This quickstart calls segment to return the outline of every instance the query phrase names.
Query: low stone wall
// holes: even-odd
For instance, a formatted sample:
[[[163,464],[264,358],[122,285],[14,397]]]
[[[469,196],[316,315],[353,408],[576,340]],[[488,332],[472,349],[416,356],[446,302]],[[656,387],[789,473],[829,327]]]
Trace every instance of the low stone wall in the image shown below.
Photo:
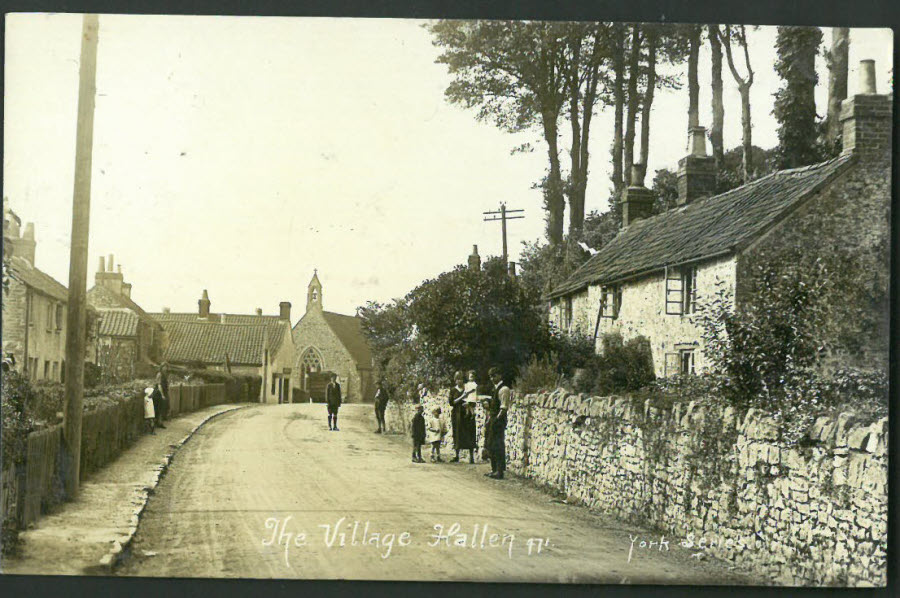
[[[887,511],[887,417],[871,425],[855,425],[850,414],[818,418],[801,448],[787,448],[779,442],[776,424],[762,412],[752,410],[740,417],[731,409],[706,409],[694,403],[677,405],[664,411],[623,398],[590,398],[561,391],[518,398],[510,410],[506,441],[510,470],[566,494],[571,500],[627,521],[656,528],[693,547],[713,555],[764,574],[778,584],[883,585],[886,581]]]
[[[386,430],[390,433],[403,434],[410,438],[411,445],[410,426],[412,418],[415,413],[415,405],[408,402],[400,402],[392,400],[388,404],[385,415]],[[448,433],[442,444],[442,450],[451,450],[453,445],[452,427],[450,418],[449,389],[442,389],[437,394],[428,394],[423,402],[425,416],[431,413],[435,407],[440,407],[442,411],[441,417],[446,421]],[[480,455],[480,450],[483,446],[483,439],[485,415],[480,402],[476,407],[476,439],[478,450],[476,456]]]

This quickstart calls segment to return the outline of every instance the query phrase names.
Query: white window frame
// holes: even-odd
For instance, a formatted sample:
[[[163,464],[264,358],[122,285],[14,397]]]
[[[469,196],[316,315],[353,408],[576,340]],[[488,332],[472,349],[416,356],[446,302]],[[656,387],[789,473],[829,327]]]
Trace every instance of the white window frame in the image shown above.
[[[665,289],[664,291],[665,315],[686,315],[694,313],[696,305],[697,273],[697,265],[688,264],[680,266],[666,266],[664,276]]]

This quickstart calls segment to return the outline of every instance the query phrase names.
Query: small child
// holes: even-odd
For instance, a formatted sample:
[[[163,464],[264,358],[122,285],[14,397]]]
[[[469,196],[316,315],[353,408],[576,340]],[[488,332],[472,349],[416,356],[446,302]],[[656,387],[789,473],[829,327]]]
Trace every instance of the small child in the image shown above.
[[[446,433],[446,426],[441,417],[441,411],[440,407],[435,407],[432,412],[431,416],[427,420],[427,432],[425,442],[432,445],[431,456],[431,462],[442,462],[440,455],[441,444]]]
[[[423,414],[423,406],[420,404],[416,404],[416,412],[412,419],[411,426],[411,430],[413,446],[412,462],[417,463],[425,462],[421,455],[421,445],[425,443],[426,429],[425,420]]]
[[[154,391],[154,387],[147,387],[145,390],[144,405],[144,417],[146,426],[150,434],[155,434],[154,426],[155,422],[155,410],[152,397]]]

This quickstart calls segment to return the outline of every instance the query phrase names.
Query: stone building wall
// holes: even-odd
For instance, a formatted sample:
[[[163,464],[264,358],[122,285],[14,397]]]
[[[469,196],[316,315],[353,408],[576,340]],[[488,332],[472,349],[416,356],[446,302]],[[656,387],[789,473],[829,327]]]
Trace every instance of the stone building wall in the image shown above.
[[[780,584],[872,585],[886,583],[887,509],[887,417],[871,425],[856,425],[850,414],[819,418],[809,433],[810,441],[804,448],[787,448],[778,442],[776,425],[763,413],[752,410],[740,417],[730,409],[711,411],[694,403],[677,405],[667,412],[622,398],[588,398],[558,390],[551,394],[528,395],[513,403],[506,438],[510,470],[566,494],[572,500],[627,521],[656,528],[680,541],[704,542],[710,554],[760,573]]]
[[[590,398],[561,390],[516,398],[510,411],[506,437],[508,470],[566,495],[568,500],[627,522],[661,531],[671,542],[698,554],[709,554],[784,585],[883,585],[886,581],[887,512],[887,417],[871,425],[858,424],[850,414],[817,419],[803,448],[787,448],[778,442],[776,424],[757,409],[739,415],[729,408],[713,411],[692,402],[661,411],[647,404],[616,397]],[[414,405],[391,401],[386,412],[387,431],[408,436]],[[448,417],[446,390],[425,399],[425,411],[439,405]],[[482,448],[484,413],[477,408],[478,447]],[[452,436],[447,436],[444,450],[452,446]]]
[[[296,325],[293,332],[295,345],[294,367],[297,374],[295,384],[299,386],[301,379],[302,364],[301,359],[307,349],[311,346],[316,348],[322,356],[324,362],[323,371],[329,371],[337,373],[344,397],[344,402],[361,402],[363,398],[362,380],[355,361],[352,356],[325,321],[320,311],[310,310],[304,316]]]
[[[65,344],[66,308],[65,303],[37,292],[18,281],[12,279],[8,295],[3,297],[3,343],[5,352],[10,347],[16,347],[13,352],[18,370],[28,366],[30,378],[37,380],[61,381],[65,354]],[[61,319],[57,323],[56,308],[58,304],[62,306]],[[28,301],[30,295],[30,323],[27,323]],[[48,321],[48,309],[53,310]],[[25,363],[26,352],[29,363]]]

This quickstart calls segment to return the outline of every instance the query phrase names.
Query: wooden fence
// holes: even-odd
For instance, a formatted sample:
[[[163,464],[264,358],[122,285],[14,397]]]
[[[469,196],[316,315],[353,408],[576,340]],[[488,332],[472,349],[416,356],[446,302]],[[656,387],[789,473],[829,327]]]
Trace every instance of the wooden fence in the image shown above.
[[[43,514],[66,499],[63,483],[63,426],[58,425],[28,434],[25,465],[17,470],[15,466],[2,472],[2,486],[0,490],[0,511],[4,518],[16,517],[20,529],[37,520]],[[101,468],[113,460],[144,433],[143,396],[137,396],[86,412],[82,419],[81,478]],[[225,384],[204,384],[200,385],[173,385],[169,387],[171,417],[229,401]]]

